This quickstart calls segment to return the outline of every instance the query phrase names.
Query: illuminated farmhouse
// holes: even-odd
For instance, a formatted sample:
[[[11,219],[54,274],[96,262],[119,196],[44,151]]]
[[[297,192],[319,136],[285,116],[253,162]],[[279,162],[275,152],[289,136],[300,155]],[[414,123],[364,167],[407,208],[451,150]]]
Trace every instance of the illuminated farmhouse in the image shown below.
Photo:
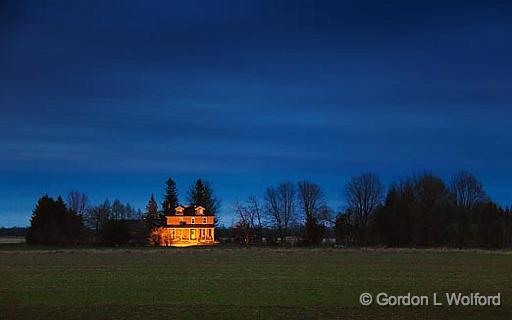
[[[151,237],[154,243],[161,246],[175,246],[180,247],[200,245],[210,245],[215,243],[214,238],[214,216],[207,213],[203,207],[199,206],[177,206],[173,215],[166,216],[166,225],[153,230]]]

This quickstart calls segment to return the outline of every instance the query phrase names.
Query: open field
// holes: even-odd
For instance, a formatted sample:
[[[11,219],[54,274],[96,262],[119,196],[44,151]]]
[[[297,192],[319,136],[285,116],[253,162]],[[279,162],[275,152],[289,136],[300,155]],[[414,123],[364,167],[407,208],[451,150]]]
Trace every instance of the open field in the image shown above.
[[[25,237],[13,236],[3,236],[5,237],[0,237],[0,245],[9,244],[16,244],[25,243]]]
[[[347,318],[407,319],[422,318],[455,319],[512,319],[512,252],[410,250],[352,250],[330,249],[212,248],[164,249],[146,248],[122,249],[85,249],[25,250],[24,245],[1,245],[0,250],[0,319],[163,319],[190,318],[248,319]],[[398,307],[360,306],[359,297],[362,292],[378,293],[431,295],[435,293],[453,292],[491,294],[501,292],[503,306],[499,307]]]

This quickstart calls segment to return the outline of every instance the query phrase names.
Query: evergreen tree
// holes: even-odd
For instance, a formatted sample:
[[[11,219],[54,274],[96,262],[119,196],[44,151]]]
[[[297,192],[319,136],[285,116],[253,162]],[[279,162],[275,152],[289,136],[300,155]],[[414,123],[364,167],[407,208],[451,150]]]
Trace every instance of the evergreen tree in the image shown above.
[[[27,232],[26,240],[28,244],[57,245],[67,245],[76,244],[80,239],[82,228],[82,222],[81,217],[71,210],[68,210],[64,202],[60,196],[56,201],[46,195],[39,199],[33,212],[31,220],[31,225]]]
[[[195,185],[190,187],[188,193],[188,200],[192,205],[204,207],[207,213],[215,216],[220,207],[220,200],[214,196],[213,188],[211,186],[209,182],[198,179],[195,184]],[[215,223],[218,224],[218,219],[215,219]]]
[[[174,209],[178,206],[178,198],[176,185],[175,181],[171,178],[169,178],[166,182],[166,186],[164,200],[162,204],[162,208],[164,213],[164,215],[170,215],[174,213]]]
[[[149,231],[150,229],[156,228],[162,225],[164,221],[163,216],[158,213],[158,205],[155,199],[153,193],[146,207],[146,212],[144,216],[144,220]]]
[[[153,194],[151,194],[150,200],[149,200],[147,205],[146,206],[146,211],[149,215],[150,214],[156,215],[158,212],[158,205],[155,199]]]

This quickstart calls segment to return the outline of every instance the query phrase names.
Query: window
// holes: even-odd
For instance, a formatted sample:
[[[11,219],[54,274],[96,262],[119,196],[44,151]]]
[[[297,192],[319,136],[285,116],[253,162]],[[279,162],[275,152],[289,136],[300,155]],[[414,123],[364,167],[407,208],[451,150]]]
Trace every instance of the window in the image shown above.
[[[206,224],[207,222],[207,218],[205,218],[207,217],[203,218],[203,224]]]

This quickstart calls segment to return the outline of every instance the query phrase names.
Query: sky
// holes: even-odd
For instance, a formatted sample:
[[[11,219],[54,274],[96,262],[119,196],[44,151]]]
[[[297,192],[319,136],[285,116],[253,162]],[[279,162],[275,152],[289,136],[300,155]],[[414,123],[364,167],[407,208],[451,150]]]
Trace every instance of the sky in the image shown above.
[[[233,223],[232,203],[252,195],[262,198],[266,187],[284,181],[312,180],[323,187],[329,204],[336,210],[344,206],[343,186],[353,175],[375,171],[387,185],[408,175],[430,171],[447,179],[459,170],[469,170],[483,182],[490,197],[502,205],[512,204],[512,3],[505,1],[91,1],[0,1],[0,226],[27,226],[37,198],[45,194],[55,197],[76,189],[89,195],[92,204],[117,198],[143,209],[152,192],[161,201],[166,178],[174,177],[183,203],[187,189],[198,177],[210,181],[223,204],[220,216],[224,225]]]

